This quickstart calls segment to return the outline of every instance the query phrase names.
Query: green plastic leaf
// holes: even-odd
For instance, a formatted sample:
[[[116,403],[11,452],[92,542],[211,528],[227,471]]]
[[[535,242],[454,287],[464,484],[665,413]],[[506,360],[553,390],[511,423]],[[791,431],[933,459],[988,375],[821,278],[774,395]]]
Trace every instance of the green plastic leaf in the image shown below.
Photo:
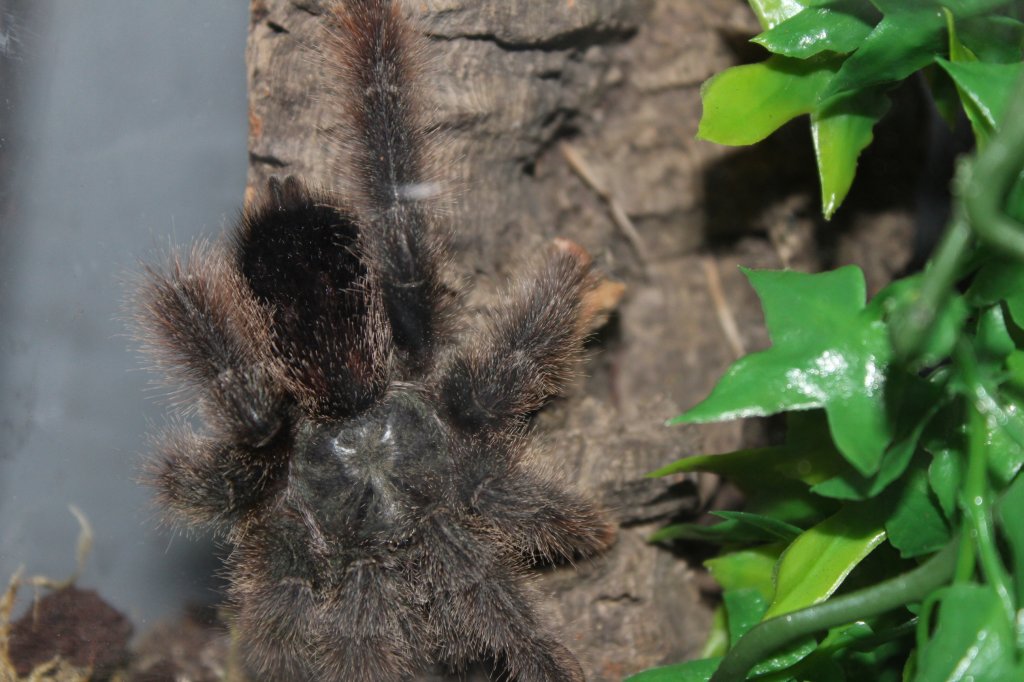
[[[1013,560],[1013,574],[1017,595],[1024,595],[1024,477],[1018,477],[1010,486],[996,505],[996,514],[1011,552]]]
[[[890,375],[887,390],[887,410],[898,431],[886,450],[876,474],[870,477],[864,476],[849,466],[832,478],[812,487],[812,493],[844,500],[865,500],[879,495],[894,481],[903,474],[917,449],[921,436],[936,414],[947,403],[943,385],[901,372],[894,372]]]
[[[709,633],[704,645],[701,650],[699,658],[723,657],[728,650],[729,638],[727,626],[727,620],[724,607],[720,604],[715,609],[712,615],[712,621]]]
[[[733,552],[705,561],[705,565],[712,576],[725,590],[756,589],[767,602],[774,597],[774,586],[773,579],[775,566],[785,547],[781,542]]]
[[[854,179],[859,155],[873,140],[873,127],[889,109],[889,100],[882,89],[858,91],[855,95],[839,98],[823,111],[815,110],[811,116],[811,129],[821,187],[822,212],[825,218],[830,219],[847,195]]]
[[[950,449],[942,449],[933,453],[933,459],[928,471],[929,482],[937,501],[947,520],[951,521],[958,517],[957,510],[957,496],[961,488],[964,472],[964,453]]]
[[[783,478],[781,485],[765,485],[748,496],[745,509],[749,512],[771,517],[799,527],[806,528],[812,526],[839,509],[836,501],[814,494],[805,485]]]
[[[776,617],[824,601],[838,588],[853,569],[885,539],[884,509],[870,503],[848,505],[831,517],[805,532],[789,546],[780,559],[777,572],[775,597],[764,618]]]
[[[778,538],[774,535],[736,521],[726,521],[721,523],[706,525],[694,523],[680,523],[667,525],[654,532],[648,537],[648,541],[654,543],[681,540],[705,542],[717,544],[742,544],[771,541]]]
[[[885,523],[889,541],[900,553],[903,558],[911,558],[935,552],[947,544],[950,538],[950,530],[938,502],[929,485],[928,474],[923,458],[919,457],[901,482],[901,490],[895,491],[897,495],[894,508]]]
[[[794,16],[803,10],[808,3],[800,0],[748,0],[749,5],[757,17],[763,29],[768,30]]]
[[[1015,661],[1016,653],[1011,625],[1006,619],[998,596],[990,586],[962,583],[947,588],[941,600],[936,629],[933,636],[920,650],[918,675],[915,679],[921,682],[967,682],[975,680],[1010,680],[1021,679]]]
[[[1006,358],[1006,368],[1009,374],[1008,378],[1010,385],[1019,392],[1024,390],[1024,351],[1016,350]]]
[[[944,52],[946,31],[944,16],[936,6],[922,6],[918,3],[895,3],[896,7],[886,14],[865,39],[860,48],[847,59],[821,95],[823,102],[843,94],[882,84],[900,81],[933,61],[935,55]]]
[[[1012,320],[1020,327],[1024,327],[1024,265],[1011,261],[994,258],[986,261],[974,278],[965,295],[966,299],[970,305],[980,308],[990,306],[1001,301],[1005,301]]]
[[[774,56],[761,63],[732,67],[712,77],[701,88],[703,111],[698,129],[697,138],[725,145],[750,145],[763,139],[787,122],[798,116],[810,113],[816,106],[819,96],[839,66],[835,60],[803,60]]]
[[[751,677],[760,677],[788,670],[814,652],[817,647],[817,642],[812,636],[801,640],[789,646],[753,667],[750,672]],[[774,676],[770,679],[796,680],[783,672],[781,676]]]
[[[880,16],[870,5],[860,0],[832,0],[806,8],[753,39],[753,43],[758,43],[773,53],[796,58],[805,59],[825,51],[844,54],[855,51],[871,31]]]
[[[898,447],[890,447],[883,456],[878,472],[872,476],[864,476],[852,467],[848,467],[831,479],[812,487],[813,493],[834,499],[856,501],[869,499],[879,495],[904,472],[914,452],[914,444],[910,439],[900,442]]]
[[[977,322],[977,328],[974,345],[976,354],[982,364],[1001,366],[1008,356],[1016,350],[1016,345],[1007,327],[1002,306],[998,305],[993,305],[982,310]]]
[[[933,366],[944,362],[949,356],[970,313],[962,297],[955,294],[948,294],[935,312],[935,318],[929,326],[922,341],[922,346],[913,360],[915,366],[919,368]],[[920,273],[895,281],[879,293],[871,303],[871,307],[878,306],[883,310],[887,319],[906,315],[920,297],[923,278]]]
[[[965,294],[966,301],[973,307],[987,307],[1024,291],[1024,266],[1013,261],[990,257],[978,271]]]
[[[721,662],[721,658],[709,658],[656,668],[644,671],[626,678],[623,682],[708,682]]]
[[[751,588],[727,590],[723,594],[723,602],[726,608],[730,647],[735,646],[739,638],[760,622],[768,606],[768,602],[757,589]]]
[[[1013,480],[1024,465],[1024,412],[1018,404],[1008,398],[1002,397],[998,417],[998,423],[991,430],[988,437],[988,458],[989,469],[996,482],[1002,485],[1006,485]]]
[[[774,537],[776,539],[789,542],[796,538],[802,531],[802,529],[787,522],[763,515],[754,513],[737,511],[713,511],[711,515],[735,522]]]
[[[980,61],[994,63],[1010,63],[1022,61],[1024,42],[1024,22],[1005,16],[992,15],[974,17],[958,22],[958,35],[963,44],[973,52]]]
[[[779,447],[746,449],[722,454],[690,456],[651,472],[648,477],[660,477],[674,474],[700,471],[714,473],[728,477],[742,487],[747,482],[756,484],[757,479],[767,471],[772,471],[780,460],[787,458],[791,455],[785,448]],[[669,423],[678,423],[675,419]]]
[[[768,490],[785,488],[787,492],[793,489],[785,479],[813,485],[829,479],[841,471],[845,463],[833,444],[825,413],[821,409],[787,413],[787,441],[784,446],[741,450],[723,454],[691,456],[674,462],[647,475],[653,477],[699,471],[715,473],[727,477],[751,498]]]
[[[983,127],[990,134],[996,129],[1004,114],[1014,86],[1024,73],[1024,63],[1008,64],[988,63],[977,61],[966,61],[952,62],[938,57],[937,62],[948,74],[956,84],[965,109],[973,124]]]
[[[1019,222],[1024,223],[1024,169],[1015,181],[1007,197],[1005,208],[1006,214]]]
[[[862,272],[852,265],[830,272],[815,274],[743,270],[763,302],[766,324],[773,343],[771,349],[746,356],[732,365],[705,400],[670,423],[698,423],[773,414],[784,411],[824,408],[836,446],[854,467],[865,476],[876,471],[891,437],[884,397],[885,374],[891,353],[886,326],[870,311],[865,311],[865,287]]]

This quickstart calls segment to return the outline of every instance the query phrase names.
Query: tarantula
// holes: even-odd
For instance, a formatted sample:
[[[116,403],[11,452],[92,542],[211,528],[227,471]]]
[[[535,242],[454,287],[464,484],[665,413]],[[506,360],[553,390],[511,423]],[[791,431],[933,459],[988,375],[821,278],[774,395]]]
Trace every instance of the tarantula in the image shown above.
[[[247,209],[222,242],[197,244],[188,259],[175,257],[168,268],[148,268],[139,298],[142,337],[160,367],[189,388],[207,432],[199,434],[182,424],[159,437],[149,476],[160,502],[176,520],[220,530],[233,548],[227,565],[235,636],[249,671],[265,680],[373,681],[404,679],[430,661],[456,667],[489,656],[520,682],[584,680],[580,664],[539,621],[523,570],[532,562],[592,555],[609,545],[614,530],[594,505],[533,465],[526,418],[568,380],[593,316],[596,278],[582,248],[561,240],[531,274],[509,287],[481,330],[457,335],[457,298],[442,279],[450,246],[426,201],[428,136],[412,97],[415,66],[409,30],[395,4],[386,0],[348,0],[325,13],[327,58],[338,66],[354,144],[349,150],[355,191],[344,201],[292,178],[271,181],[263,201]]]

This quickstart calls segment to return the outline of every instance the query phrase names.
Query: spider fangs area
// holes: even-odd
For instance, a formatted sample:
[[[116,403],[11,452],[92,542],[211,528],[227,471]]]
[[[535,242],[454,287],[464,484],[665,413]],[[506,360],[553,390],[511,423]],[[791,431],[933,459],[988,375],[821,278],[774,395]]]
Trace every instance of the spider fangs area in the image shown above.
[[[453,463],[445,427],[436,413],[423,398],[410,391],[395,391],[379,404],[352,419],[337,423],[320,424],[307,420],[298,426],[287,492],[302,501],[323,526],[323,530],[332,534],[352,534],[362,540],[376,539],[401,544],[402,521],[418,518],[436,498],[435,485],[453,481]],[[409,476],[410,467],[415,467],[416,475]]]

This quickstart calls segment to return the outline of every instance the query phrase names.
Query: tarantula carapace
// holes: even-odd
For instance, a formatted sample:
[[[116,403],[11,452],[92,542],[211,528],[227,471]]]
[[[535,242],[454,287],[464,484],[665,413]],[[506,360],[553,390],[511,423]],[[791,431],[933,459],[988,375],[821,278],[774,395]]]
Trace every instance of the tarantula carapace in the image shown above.
[[[150,476],[162,505],[179,521],[220,529],[232,546],[228,569],[233,626],[247,668],[262,680],[384,681],[405,679],[429,661],[457,667],[484,657],[495,658],[515,680],[558,682],[583,680],[579,662],[539,621],[523,570],[531,562],[591,555],[610,544],[613,529],[590,502],[535,465],[526,433],[526,417],[567,381],[596,308],[591,296],[597,281],[583,249],[559,240],[531,274],[509,287],[480,330],[458,333],[457,298],[442,277],[449,247],[430,205],[425,143],[429,138],[414,106],[409,27],[392,1],[350,0],[326,12],[326,60],[337,66],[353,140],[349,147],[353,192],[344,201],[292,178],[271,182],[263,202],[248,209],[222,242],[198,244],[187,259],[175,257],[169,268],[150,268],[141,289],[139,313],[144,340],[162,368],[189,387],[207,432],[201,436],[182,425],[159,437]]]

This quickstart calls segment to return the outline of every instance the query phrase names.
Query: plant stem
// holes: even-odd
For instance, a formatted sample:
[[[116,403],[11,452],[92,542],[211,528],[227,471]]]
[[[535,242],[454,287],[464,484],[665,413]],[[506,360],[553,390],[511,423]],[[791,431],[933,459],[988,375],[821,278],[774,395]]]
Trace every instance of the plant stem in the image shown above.
[[[976,359],[970,344],[961,338],[954,351],[954,361],[967,390],[968,430],[968,462],[961,503],[971,542],[976,548],[977,557],[984,575],[996,590],[1011,628],[1015,626],[1016,602],[1010,580],[999,556],[993,523],[991,492],[988,483],[988,450],[991,430],[1003,428],[1007,420],[1005,412],[985,386],[978,370]]]
[[[982,240],[994,247],[995,251],[1024,263],[1024,226],[1005,213],[1006,198],[1024,168],[1024,81],[1020,81],[1017,86],[1009,104],[998,133],[975,161],[968,180],[961,188],[961,195],[971,226]]]
[[[746,679],[747,672],[755,665],[775,651],[801,638],[813,633],[880,614],[903,605],[921,600],[932,591],[949,581],[955,568],[958,542],[954,540],[918,568],[868,588],[838,597],[813,606],[765,621],[747,632],[727,654],[709,682],[733,682]]]

